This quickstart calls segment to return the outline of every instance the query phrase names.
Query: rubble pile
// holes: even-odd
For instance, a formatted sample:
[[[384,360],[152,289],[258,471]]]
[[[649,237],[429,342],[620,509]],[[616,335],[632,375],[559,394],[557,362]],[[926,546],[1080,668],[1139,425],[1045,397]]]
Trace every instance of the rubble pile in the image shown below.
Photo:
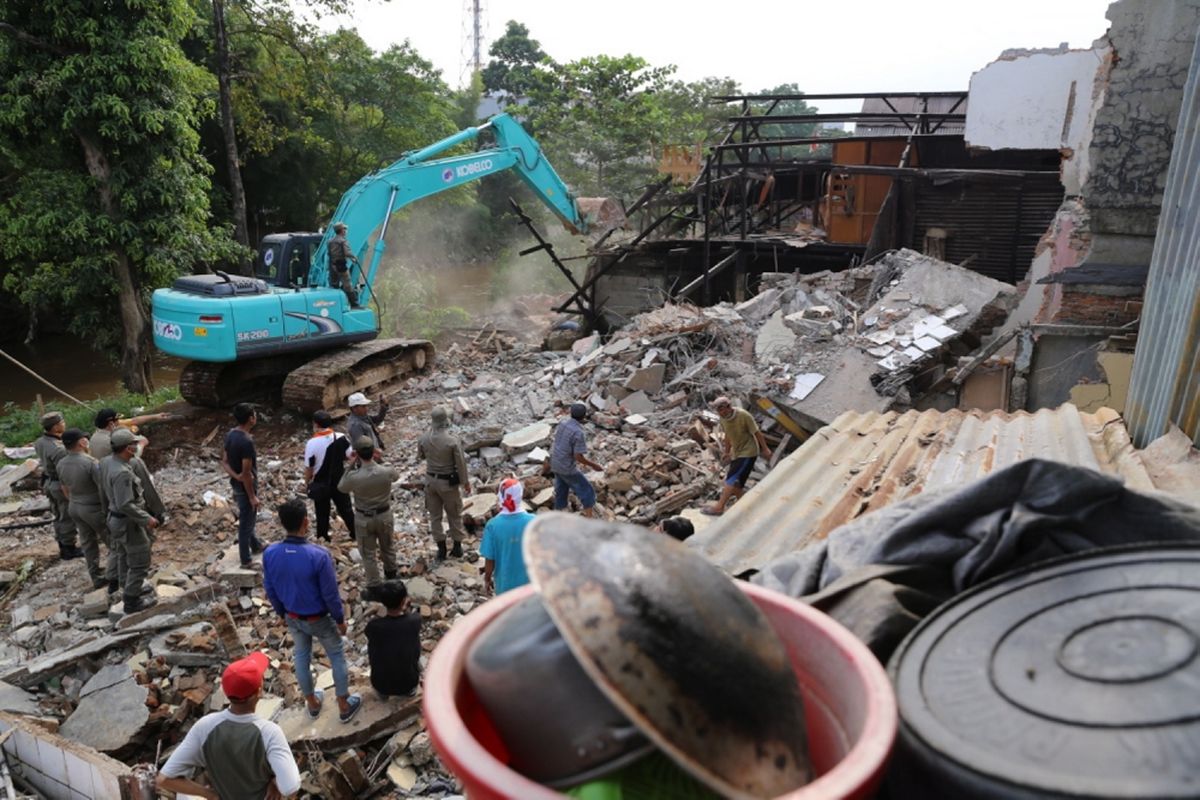
[[[521,477],[530,511],[553,505],[553,480],[547,469],[555,425],[572,401],[589,405],[588,455],[605,468],[591,475],[603,516],[650,525],[679,512],[693,517],[700,503],[715,497],[722,471],[717,416],[707,408],[718,395],[729,395],[756,414],[775,455],[757,466],[758,477],[801,439],[797,425],[813,430],[835,412],[884,408],[911,402],[931,381],[924,375],[973,347],[1002,316],[1013,288],[907,250],[847,272],[762,276],[759,294],[740,304],[668,305],[636,317],[606,339],[573,332],[567,350],[543,352],[537,331],[545,327],[533,310],[513,303],[504,320],[460,332],[440,348],[434,369],[411,378],[390,396],[382,459],[402,473],[392,495],[400,573],[421,616],[425,658],[455,621],[486,600],[477,548],[482,527],[495,511],[495,487],[509,474]],[[226,477],[217,465],[231,420],[216,412],[189,410],[190,418],[150,427],[147,459],[170,515],[157,532],[149,584],[160,605],[124,618],[102,590],[93,591],[80,561],[51,561],[54,548],[30,461],[0,471],[0,525],[10,546],[0,565],[10,621],[0,644],[0,710],[34,718],[63,737],[125,761],[161,764],[195,719],[225,704],[218,682],[223,665],[251,650],[263,650],[272,661],[259,714],[280,723],[294,746],[310,796],[351,798],[391,787],[402,794],[438,797],[457,790],[434,756],[419,716],[419,697],[382,700],[370,689],[363,627],[376,611],[362,599],[361,555],[335,516],[330,544],[347,610],[351,683],[367,700],[350,726],[327,714],[314,724],[303,712],[286,627],[264,597],[259,569],[242,569],[237,557],[235,511]],[[465,558],[435,562],[424,507],[424,469],[414,446],[436,405],[449,409],[468,456],[472,494],[465,499],[468,533]],[[272,511],[277,503],[303,492],[303,449],[311,427],[291,412],[263,408],[254,434],[259,457],[259,536],[268,542],[282,537]],[[333,684],[319,647],[313,656],[320,688]]]

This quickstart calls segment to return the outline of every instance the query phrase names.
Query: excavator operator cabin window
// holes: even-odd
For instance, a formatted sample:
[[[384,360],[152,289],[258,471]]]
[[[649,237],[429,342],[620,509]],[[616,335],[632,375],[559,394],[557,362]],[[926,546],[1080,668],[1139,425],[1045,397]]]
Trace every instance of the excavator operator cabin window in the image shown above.
[[[289,261],[288,274],[288,280],[290,285],[298,287],[302,287],[306,284],[307,268],[306,247],[302,245],[293,247]]]
[[[256,260],[256,273],[259,278],[264,280],[270,285],[275,285],[281,258],[282,245],[278,243],[265,244],[261,245],[259,256]]]

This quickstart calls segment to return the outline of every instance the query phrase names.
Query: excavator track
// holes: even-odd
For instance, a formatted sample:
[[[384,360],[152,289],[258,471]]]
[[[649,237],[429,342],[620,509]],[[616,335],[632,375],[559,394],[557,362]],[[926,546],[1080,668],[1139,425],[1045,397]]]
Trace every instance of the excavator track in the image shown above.
[[[192,361],[187,363],[180,374],[179,385],[182,397],[192,405],[216,408],[227,408],[239,402],[263,402],[274,405],[279,403],[282,385],[289,372],[321,354],[307,354],[233,362],[212,362]]]
[[[432,365],[435,353],[433,344],[427,340],[381,339],[352,345],[320,355],[288,374],[283,386],[282,401],[285,406],[310,414],[318,410],[344,407],[346,397],[355,391],[378,392],[411,373],[422,371]]]

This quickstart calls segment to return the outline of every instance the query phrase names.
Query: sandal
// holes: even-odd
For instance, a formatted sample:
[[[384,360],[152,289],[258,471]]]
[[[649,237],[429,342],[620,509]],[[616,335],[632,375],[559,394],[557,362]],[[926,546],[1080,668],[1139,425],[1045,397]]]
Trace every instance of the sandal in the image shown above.
[[[339,714],[339,718],[342,723],[346,723],[350,722],[362,706],[362,698],[356,693],[348,696],[347,703],[349,706],[349,711]]]
[[[309,717],[316,720],[320,715],[321,711],[321,705],[323,702],[323,690],[318,689],[313,692],[318,702],[318,706],[315,711],[306,703],[306,710]]]

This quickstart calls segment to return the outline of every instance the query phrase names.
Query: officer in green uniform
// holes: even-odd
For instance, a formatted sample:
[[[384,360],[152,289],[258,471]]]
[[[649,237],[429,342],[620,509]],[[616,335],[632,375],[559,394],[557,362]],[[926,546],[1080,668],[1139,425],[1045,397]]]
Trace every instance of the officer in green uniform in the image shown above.
[[[440,562],[447,557],[446,536],[443,526],[443,512],[447,519],[454,544],[450,556],[459,557],[463,556],[462,543],[465,533],[462,520],[463,500],[460,491],[471,492],[470,479],[461,443],[449,430],[449,414],[445,408],[435,407],[431,413],[431,428],[418,439],[418,457],[426,461],[425,496],[432,535],[437,547],[437,557]]]
[[[398,571],[394,540],[393,515],[390,508],[391,486],[400,478],[396,470],[374,462],[375,447],[369,438],[362,437],[354,444],[358,458],[354,467],[345,472],[338,484],[338,490],[354,496],[356,537],[361,549],[367,585],[380,584],[379,560],[376,550],[382,558],[384,577],[388,579],[396,578]]]
[[[160,520],[151,513],[148,507],[146,488],[131,463],[136,457],[136,436],[127,430],[119,429],[111,433],[110,441],[113,452],[100,463],[101,487],[107,501],[108,513],[107,521],[112,549],[116,552],[118,579],[123,593],[124,613],[130,614],[156,604],[154,598],[141,598],[142,588],[149,570],[152,531],[160,525]]]
[[[330,267],[330,276],[331,286],[343,289],[352,308],[357,306],[357,293],[354,288],[351,275],[350,262],[358,262],[355,257],[346,238],[347,227],[343,222],[336,222],[333,227],[336,235],[330,240],[327,248]]]
[[[40,464],[43,490],[49,500],[54,520],[53,525],[61,559],[81,558],[85,554],[76,545],[76,532],[75,523],[70,516],[67,499],[63,493],[57,468],[59,461],[67,454],[60,439],[65,429],[65,421],[62,413],[54,411],[45,414],[40,418],[44,434],[35,441],[34,446]]]
[[[88,452],[89,439],[80,429],[72,428],[63,432],[62,441],[67,454],[58,462],[58,472],[63,492],[68,499],[69,513],[76,525],[93,588],[107,587],[111,593],[117,590],[117,567],[114,555],[109,545],[109,533],[106,522],[107,513],[99,486],[99,463]],[[100,546],[102,542],[107,553],[107,567],[100,566]]]

